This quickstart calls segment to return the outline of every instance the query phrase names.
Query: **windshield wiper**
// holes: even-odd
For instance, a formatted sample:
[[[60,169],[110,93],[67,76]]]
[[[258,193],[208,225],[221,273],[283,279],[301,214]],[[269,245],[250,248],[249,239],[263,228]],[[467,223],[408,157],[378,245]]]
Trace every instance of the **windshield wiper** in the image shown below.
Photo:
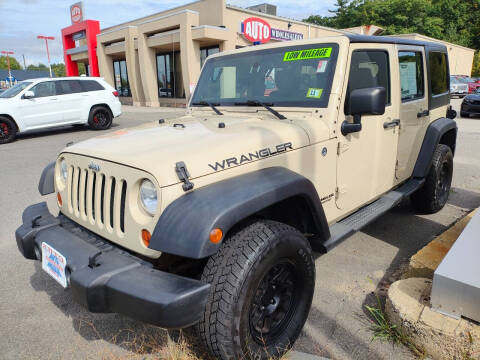
[[[212,108],[217,115],[223,115],[223,113],[221,112],[215,107],[219,105],[220,104],[216,104],[204,101],[202,101],[198,102],[192,103],[192,105],[209,106]]]
[[[249,106],[262,106],[278,118],[284,120],[282,119],[286,119],[286,117],[278,112],[272,108],[270,107],[274,105],[271,103],[262,102],[255,100],[248,100],[245,102],[236,102],[235,105],[240,106],[244,105]]]

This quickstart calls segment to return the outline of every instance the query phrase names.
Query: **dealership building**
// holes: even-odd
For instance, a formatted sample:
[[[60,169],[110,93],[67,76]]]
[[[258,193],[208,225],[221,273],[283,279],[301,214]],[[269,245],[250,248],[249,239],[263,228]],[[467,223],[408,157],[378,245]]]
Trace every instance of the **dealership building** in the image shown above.
[[[98,27],[98,22],[91,20],[83,20],[83,7],[81,3],[73,4],[70,10],[73,25],[62,30],[62,34],[67,75],[78,75],[77,64],[81,62],[88,65],[90,76],[101,76],[119,91],[125,102],[143,106],[184,105],[192,92],[198,79],[201,67],[208,56],[215,53],[258,44],[335,35],[353,32],[377,35],[382,29],[370,26],[341,30],[319,26],[283,17],[276,16],[276,7],[268,4],[262,4],[247,8],[242,8],[226,4],[225,0],[201,0],[104,29]],[[451,66],[451,74],[470,74],[474,50],[448,43]],[[418,36],[409,33],[408,37]]]

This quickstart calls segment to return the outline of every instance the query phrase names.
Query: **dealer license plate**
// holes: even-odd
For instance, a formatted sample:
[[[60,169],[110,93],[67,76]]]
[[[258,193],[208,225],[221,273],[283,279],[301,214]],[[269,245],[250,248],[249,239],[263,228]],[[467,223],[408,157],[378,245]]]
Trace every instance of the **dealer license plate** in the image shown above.
[[[42,269],[46,272],[65,288],[67,287],[67,282],[65,272],[66,262],[66,258],[47,243],[43,242],[42,245]]]

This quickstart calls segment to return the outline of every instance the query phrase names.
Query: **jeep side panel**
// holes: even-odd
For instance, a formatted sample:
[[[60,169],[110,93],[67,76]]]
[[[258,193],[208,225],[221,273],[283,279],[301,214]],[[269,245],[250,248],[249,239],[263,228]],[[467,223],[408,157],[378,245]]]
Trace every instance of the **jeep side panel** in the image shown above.
[[[313,218],[315,233],[319,235],[318,242],[322,242],[329,238],[329,230],[321,202],[314,186],[310,180],[290,170],[280,167],[272,167],[238,176],[210,185],[201,188],[182,196],[170,204],[162,214],[155,228],[150,243],[150,248],[167,253],[196,259],[208,257],[216,252],[221,247],[221,242],[215,244],[209,241],[209,235],[212,229],[219,228],[223,231],[224,238],[232,227],[248,217],[258,213],[272,205],[297,197],[305,201]]]

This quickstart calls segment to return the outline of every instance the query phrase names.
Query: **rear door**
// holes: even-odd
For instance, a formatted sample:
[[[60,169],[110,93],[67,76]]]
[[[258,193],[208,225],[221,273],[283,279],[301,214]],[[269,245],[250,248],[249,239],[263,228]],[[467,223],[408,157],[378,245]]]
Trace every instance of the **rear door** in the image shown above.
[[[412,46],[400,45],[396,47],[398,51],[399,76],[400,80],[399,83],[401,95],[400,114],[400,132],[398,146],[396,177],[399,182],[405,180],[411,176],[416,161],[422,144],[424,135],[429,122],[430,116],[428,108],[426,62],[424,47],[418,46]]]
[[[57,80],[56,82],[59,106],[63,109],[63,123],[70,123],[79,122],[81,119],[81,112],[83,108],[87,101],[88,94],[85,91],[84,93],[79,80],[72,79],[74,80]]]
[[[61,124],[63,120],[63,110],[59,105],[54,81],[43,81],[38,83],[28,90],[33,92],[35,96],[32,98],[26,99],[22,99],[21,103],[19,107],[19,112],[24,120],[28,129],[32,129],[52,125]]]

